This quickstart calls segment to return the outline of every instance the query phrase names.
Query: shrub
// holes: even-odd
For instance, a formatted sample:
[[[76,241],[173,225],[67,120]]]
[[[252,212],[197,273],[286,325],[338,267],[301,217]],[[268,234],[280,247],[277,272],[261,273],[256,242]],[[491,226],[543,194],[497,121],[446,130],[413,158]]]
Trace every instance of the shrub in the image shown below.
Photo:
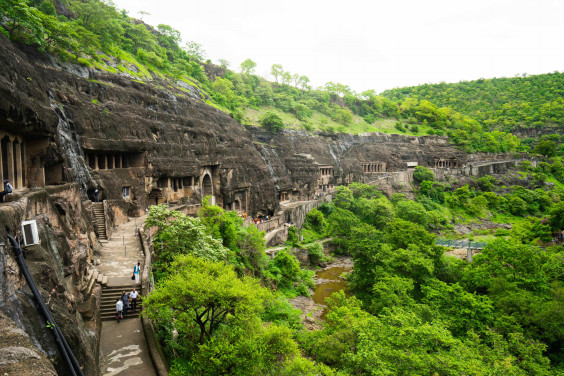
[[[259,121],[259,122],[264,128],[268,129],[273,132],[276,132],[281,130],[284,128],[284,124],[282,118],[278,115],[276,113],[270,112],[266,112]]]
[[[326,222],[322,212],[316,208],[313,208],[306,216],[304,226],[306,228],[316,232],[319,234],[324,234],[326,227]]]
[[[494,236],[499,237],[504,236],[508,236],[510,235],[510,231],[508,229],[504,228],[499,228],[495,230]]]
[[[416,166],[414,172],[413,177],[415,182],[420,183],[426,180],[427,181],[434,181],[435,179],[433,172],[429,169],[425,167],[421,166]]]
[[[485,192],[490,192],[494,191],[497,181],[495,177],[488,175],[485,176],[478,179],[478,183],[480,187],[481,190]]]
[[[322,262],[324,262],[328,260],[326,256],[323,251],[323,245],[317,242],[315,242],[308,245],[307,245],[306,249],[308,250],[308,257],[311,265],[315,265],[316,266],[320,264]]]
[[[85,67],[90,67],[92,66],[90,62],[90,61],[86,60],[88,59],[82,58],[78,58],[77,61],[79,64]]]
[[[406,201],[401,201],[396,204],[395,213],[397,218],[416,223],[424,227],[428,225],[429,218],[424,207],[420,203],[409,200],[404,200]]]
[[[292,246],[298,243],[299,241],[298,229],[294,226],[290,226],[288,230],[288,234],[286,242],[288,245]]]
[[[527,210],[527,204],[524,200],[519,197],[514,196],[510,196],[512,197],[509,197],[506,205],[507,205],[507,210],[512,214],[518,216],[522,216],[526,214]]]
[[[375,119],[375,116],[373,114],[369,114],[365,116],[364,117],[364,121],[369,124],[370,124],[374,123]]]

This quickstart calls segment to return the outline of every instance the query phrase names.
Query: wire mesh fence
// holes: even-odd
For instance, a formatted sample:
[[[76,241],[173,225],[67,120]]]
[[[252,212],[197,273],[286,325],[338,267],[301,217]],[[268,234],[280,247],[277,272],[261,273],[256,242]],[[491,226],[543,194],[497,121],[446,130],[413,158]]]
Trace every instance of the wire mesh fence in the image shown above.
[[[435,244],[441,246],[456,248],[464,248],[481,249],[485,247],[486,246],[486,242],[482,242],[463,240],[453,240],[441,239],[437,239]]]

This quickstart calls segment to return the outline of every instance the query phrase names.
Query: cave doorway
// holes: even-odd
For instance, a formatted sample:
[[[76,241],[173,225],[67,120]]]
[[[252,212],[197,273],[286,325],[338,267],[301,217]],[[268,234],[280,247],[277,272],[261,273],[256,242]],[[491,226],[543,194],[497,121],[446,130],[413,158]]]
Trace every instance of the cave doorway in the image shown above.
[[[213,198],[213,191],[212,180],[209,174],[205,174],[202,181],[202,189],[203,197],[208,196],[212,196]]]

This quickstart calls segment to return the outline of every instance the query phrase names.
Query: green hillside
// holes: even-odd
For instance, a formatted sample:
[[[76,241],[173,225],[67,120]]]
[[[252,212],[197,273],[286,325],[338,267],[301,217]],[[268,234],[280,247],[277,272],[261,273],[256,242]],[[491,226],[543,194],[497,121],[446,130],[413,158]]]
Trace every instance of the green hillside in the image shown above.
[[[482,79],[449,84],[444,83],[401,88],[386,91],[381,94],[392,101],[402,101],[408,98],[415,98],[419,100],[427,100],[439,106],[447,106],[459,112],[467,115],[477,120],[489,130],[500,130],[506,132],[512,132],[536,128],[544,128],[561,129],[564,125],[564,73],[555,72],[546,74],[528,76],[525,74],[511,78],[504,78]]]

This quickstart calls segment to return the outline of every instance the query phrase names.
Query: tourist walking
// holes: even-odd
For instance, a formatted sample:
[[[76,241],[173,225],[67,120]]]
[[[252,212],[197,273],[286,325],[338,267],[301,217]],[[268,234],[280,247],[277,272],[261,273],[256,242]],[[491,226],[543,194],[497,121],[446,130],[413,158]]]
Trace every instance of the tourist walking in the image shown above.
[[[139,284],[140,282],[140,262],[138,262],[134,267],[133,271],[135,278],[135,284]]]
[[[138,297],[138,293],[137,293],[135,288],[130,292],[131,304],[131,311],[134,312],[136,311],[136,306]]]
[[[8,179],[5,179],[4,182],[4,191],[0,192],[0,202],[4,202],[4,196],[13,192],[13,188]]]
[[[94,198],[96,203],[100,202],[99,201],[99,194],[100,192],[98,188],[96,188],[94,192]]]
[[[123,317],[124,319],[127,315],[127,314],[129,307],[129,294],[125,291],[122,292],[121,300],[123,304]]]
[[[122,300],[118,298],[116,301],[116,317],[119,324],[121,318],[123,318],[123,308],[124,306]]]

